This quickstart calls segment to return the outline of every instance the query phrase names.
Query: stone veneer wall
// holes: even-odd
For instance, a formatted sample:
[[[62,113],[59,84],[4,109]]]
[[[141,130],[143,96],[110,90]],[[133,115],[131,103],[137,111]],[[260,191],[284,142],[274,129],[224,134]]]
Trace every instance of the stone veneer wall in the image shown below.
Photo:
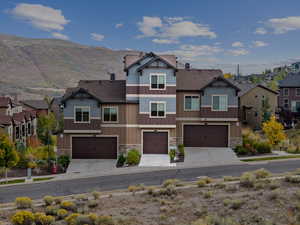
[[[135,149],[138,150],[141,154],[141,144],[128,144],[130,145],[124,144],[120,144],[119,149],[119,153],[117,154],[123,154],[121,153],[126,154],[129,150],[133,149]]]
[[[242,145],[242,137],[231,137],[230,140],[230,146],[228,147],[234,148],[239,145]]]

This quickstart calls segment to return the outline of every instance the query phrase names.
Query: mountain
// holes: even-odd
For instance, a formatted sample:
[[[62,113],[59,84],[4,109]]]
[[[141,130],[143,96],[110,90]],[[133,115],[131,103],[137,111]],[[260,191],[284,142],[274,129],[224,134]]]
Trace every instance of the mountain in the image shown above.
[[[0,95],[7,94],[18,94],[22,99],[35,98],[41,98],[44,94],[53,95],[57,95],[62,94],[65,88],[76,86],[77,82],[82,79],[109,79],[109,73],[116,73],[116,79],[125,79],[125,75],[123,71],[123,59],[124,55],[132,53],[132,51],[114,50],[101,47],[94,47],[82,45],[68,41],[55,39],[31,39],[2,34],[0,34]]]

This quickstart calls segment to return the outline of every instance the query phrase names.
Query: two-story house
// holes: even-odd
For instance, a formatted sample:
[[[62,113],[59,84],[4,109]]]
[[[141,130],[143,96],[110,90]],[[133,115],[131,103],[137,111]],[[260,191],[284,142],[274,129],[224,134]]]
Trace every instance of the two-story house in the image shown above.
[[[78,87],[68,89],[62,100],[62,105],[64,117],[64,133],[58,139],[59,154],[68,154],[73,158],[92,158],[115,159],[120,153],[124,153],[133,148],[137,149],[143,154],[168,154],[169,149],[175,147],[179,144],[184,143],[186,147],[233,147],[241,142],[241,135],[238,117],[238,94],[239,88],[223,78],[221,70],[210,70],[178,69],[176,57],[172,55],[157,55],[153,53],[139,55],[128,55],[124,57],[124,70],[126,74],[126,80],[115,80],[113,73],[110,80],[84,80],[79,82]]]

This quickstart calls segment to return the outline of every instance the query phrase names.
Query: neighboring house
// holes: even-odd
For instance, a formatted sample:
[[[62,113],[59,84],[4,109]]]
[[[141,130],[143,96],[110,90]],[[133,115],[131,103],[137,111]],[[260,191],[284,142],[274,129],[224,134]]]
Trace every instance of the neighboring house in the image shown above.
[[[176,57],[172,55],[157,55],[153,53],[141,55],[129,55],[124,57],[126,80],[116,80],[113,73],[110,80],[84,80],[79,82],[78,87],[68,89],[62,99],[62,103],[64,118],[64,133],[58,139],[59,154],[68,154],[73,158],[92,158],[115,159],[121,153],[125,153],[129,150],[135,148],[143,154],[168,154],[169,148],[175,148],[179,144],[184,143],[186,147],[233,147],[241,142],[241,133],[238,114],[238,96],[239,88],[223,78],[221,70],[196,70],[187,68],[178,70]]]
[[[245,125],[249,126],[253,129],[260,129],[263,121],[263,112],[264,104],[268,103],[270,107],[269,110],[270,114],[275,115],[278,105],[278,93],[264,86],[250,83],[244,83],[242,84],[236,84],[241,90],[239,94],[240,100],[240,110],[241,122]]]
[[[279,81],[279,85],[280,93],[278,100],[279,107],[285,111],[291,112],[295,116],[299,116],[300,114],[300,73],[295,73],[297,74],[290,73],[290,74],[286,76],[283,80]]]
[[[24,100],[19,102],[24,106],[24,108],[28,110],[32,110],[36,111],[38,116],[41,115],[46,115],[48,112],[48,105],[46,101],[44,100]]]
[[[290,71],[293,73],[299,73],[300,71],[300,62],[294,62],[296,63],[292,63],[289,67]]]
[[[0,124],[1,126],[9,136],[12,141],[25,144],[25,146],[30,143],[36,142],[36,131],[37,123],[36,114],[34,111],[24,110],[19,102],[15,102],[9,97],[0,97]]]

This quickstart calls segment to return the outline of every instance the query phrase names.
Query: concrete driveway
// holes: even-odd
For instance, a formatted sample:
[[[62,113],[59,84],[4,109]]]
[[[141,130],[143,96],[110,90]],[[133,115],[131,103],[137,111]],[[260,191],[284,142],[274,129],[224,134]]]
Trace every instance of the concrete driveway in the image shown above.
[[[70,164],[67,170],[67,174],[72,174],[76,173],[85,174],[97,173],[97,172],[101,173],[110,171],[116,168],[116,160],[114,159],[72,159]]]
[[[185,156],[185,162],[183,163],[185,167],[196,167],[203,166],[205,167],[210,166],[227,165],[240,164],[242,163],[235,154],[233,150],[230,148],[208,148],[190,147],[186,147],[185,150],[186,151]]]

